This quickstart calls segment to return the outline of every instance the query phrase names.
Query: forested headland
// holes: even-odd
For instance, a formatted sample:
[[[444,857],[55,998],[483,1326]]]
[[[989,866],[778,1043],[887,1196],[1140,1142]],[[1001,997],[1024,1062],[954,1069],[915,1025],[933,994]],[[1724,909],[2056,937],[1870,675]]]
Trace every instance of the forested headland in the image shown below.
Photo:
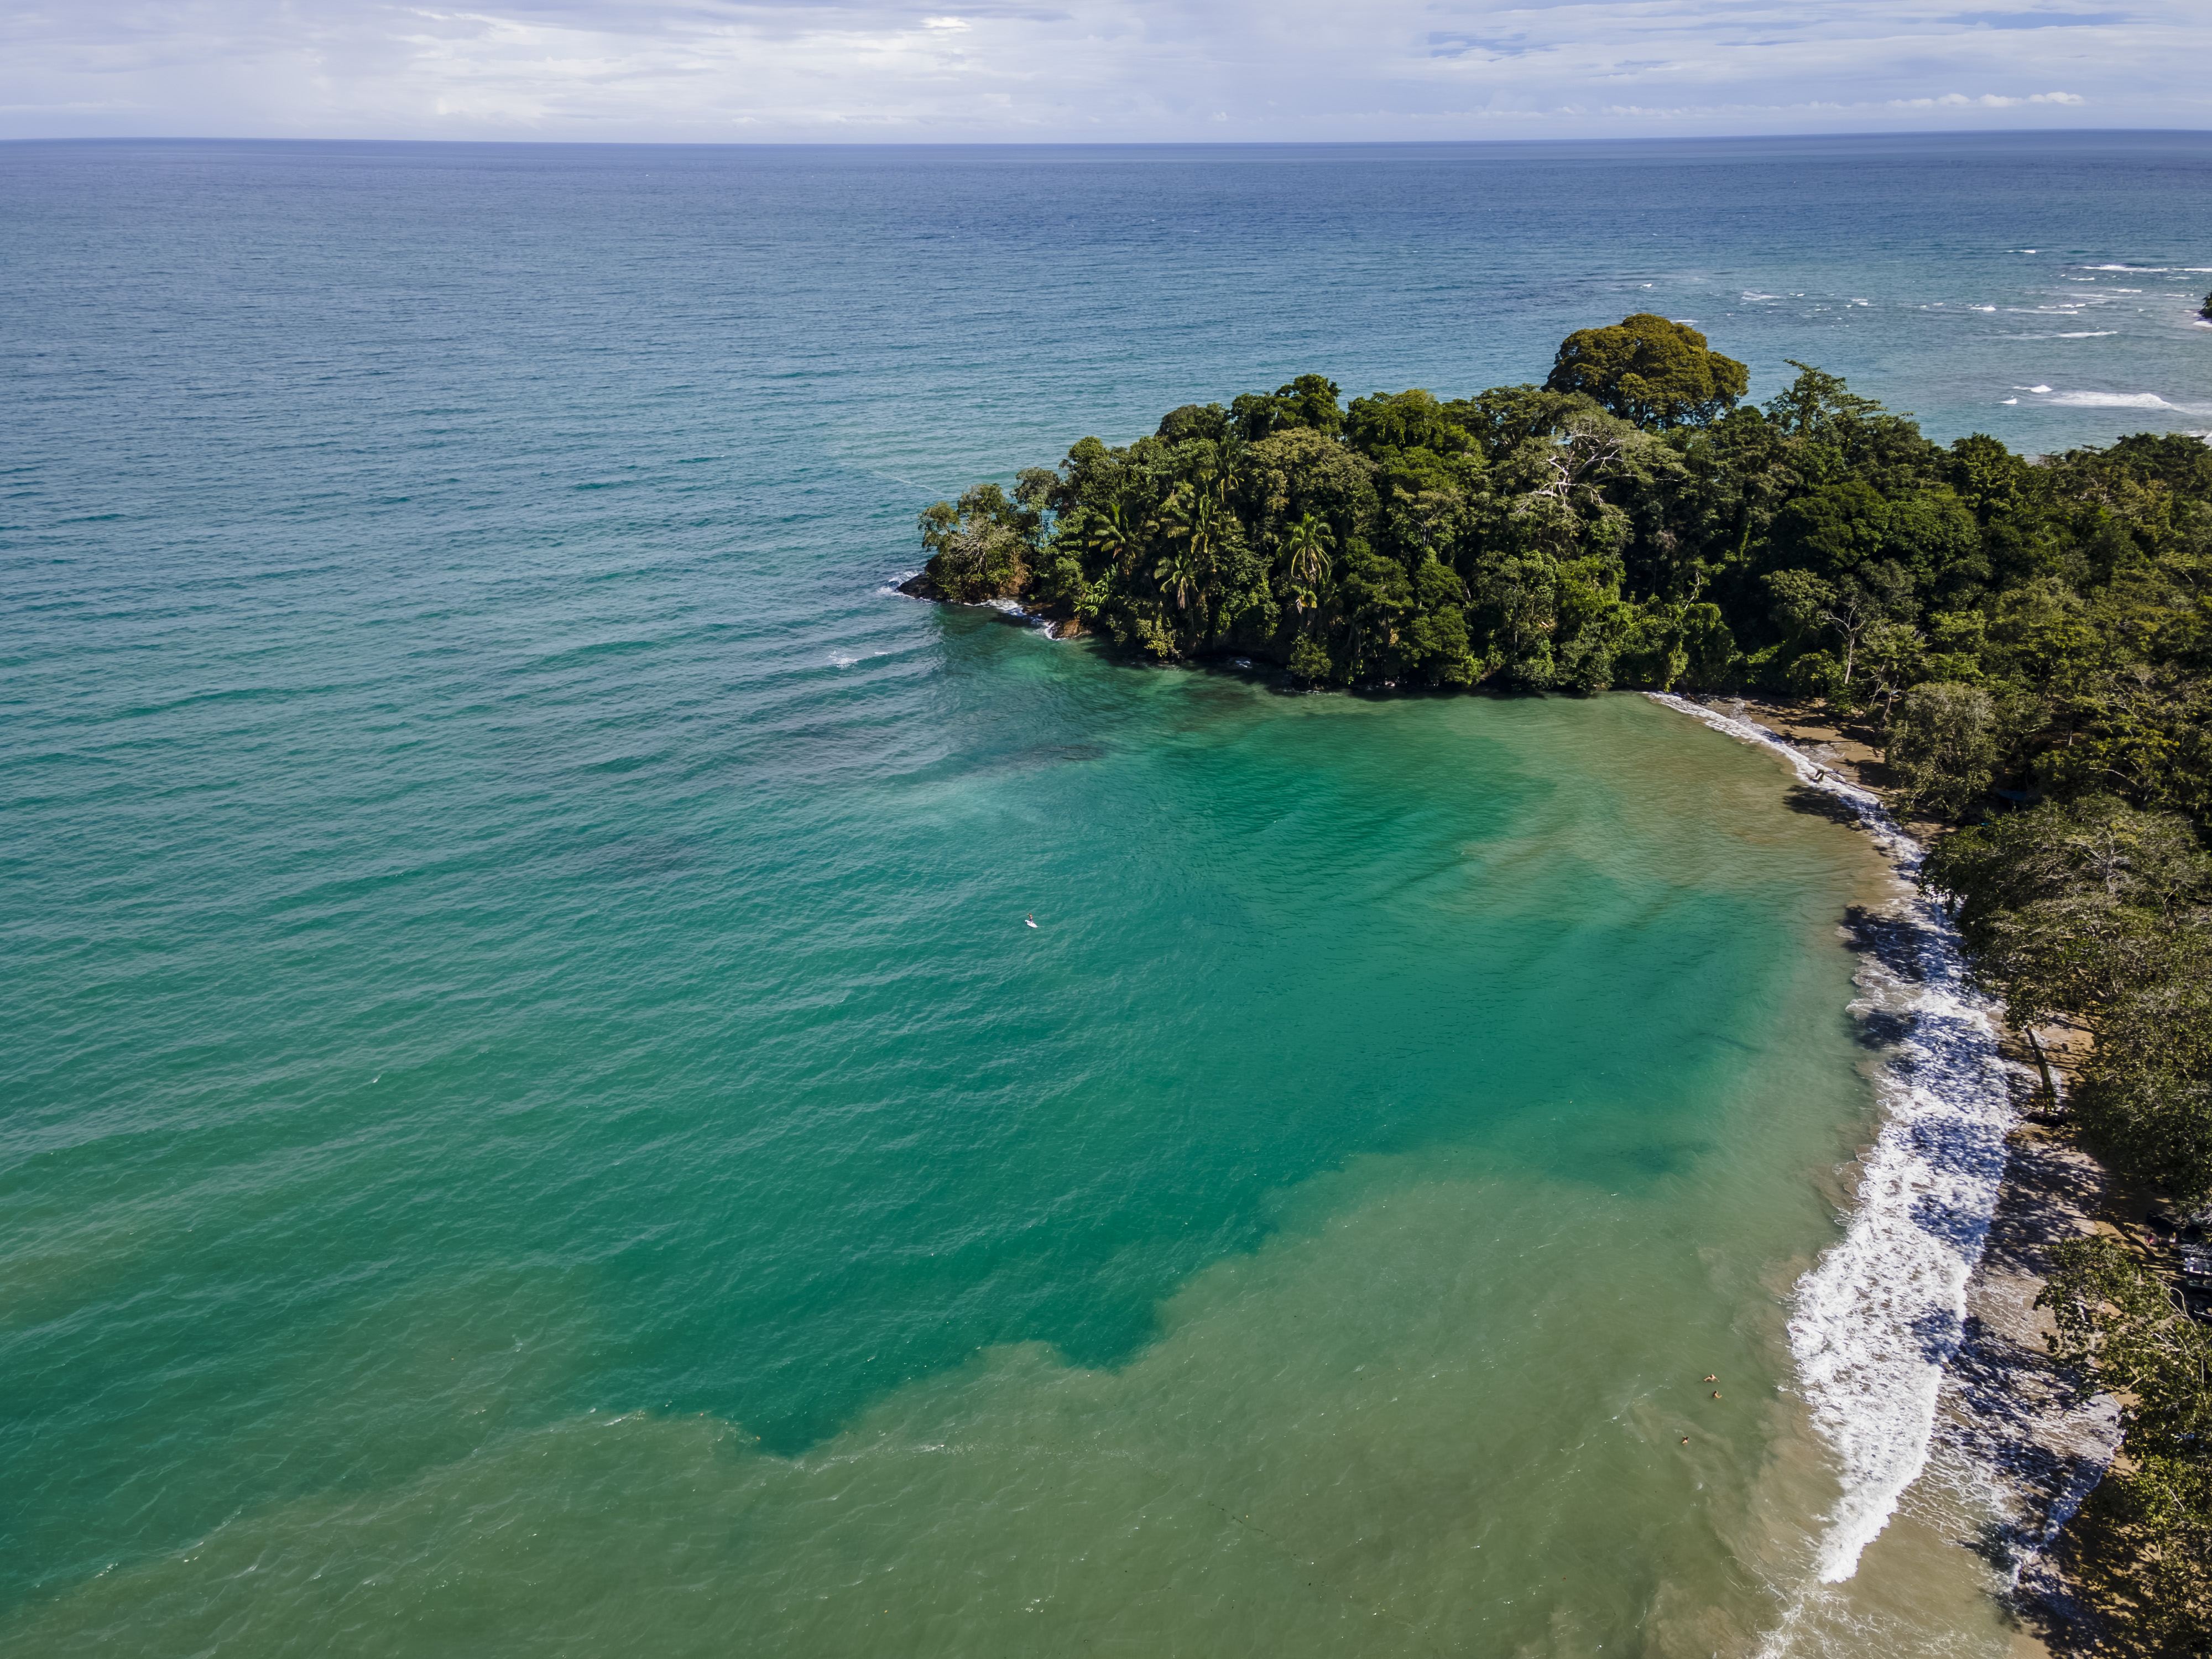
[[[2070,1133],[2184,1222],[2212,1200],[2212,448],[2189,434],[2137,434],[2105,447],[2028,458],[1981,434],[1944,444],[1811,365],[1763,407],[1746,406],[1747,370],[1687,325],[1644,314],[1568,337],[1545,380],[1446,399],[1419,389],[1353,398],[1321,374],[1165,415],[1154,434],[1121,447],[1085,437],[1060,462],[932,506],[920,520],[930,560],[908,591],[963,603],[1000,599],[1158,660],[1233,655],[1276,663],[1297,685],[1589,694],[1612,687],[1783,695],[1863,722],[1882,750],[1899,805],[1956,828],[1932,849],[1924,878],[1951,902],[1983,980],[2022,1024],[2064,1015],[2094,1038],[2069,1109]],[[2113,1654],[2212,1653],[2212,1340],[2176,1284],[2176,1257],[2109,1236],[2062,1248],[2045,1297],[2059,1327],[2053,1348],[2081,1383],[2123,1399],[2126,1445],[2073,1529],[2083,1577],[2106,1620],[2080,1640]]]

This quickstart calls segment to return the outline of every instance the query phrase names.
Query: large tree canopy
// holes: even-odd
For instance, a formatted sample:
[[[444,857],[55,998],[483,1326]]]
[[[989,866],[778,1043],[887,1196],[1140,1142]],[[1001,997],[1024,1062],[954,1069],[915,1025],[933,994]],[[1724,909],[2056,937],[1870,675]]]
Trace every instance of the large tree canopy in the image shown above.
[[[1616,415],[1646,427],[1666,428],[1707,422],[1735,406],[1748,389],[1747,366],[1709,349],[1704,334],[1687,325],[1651,313],[1637,313],[1612,327],[1577,331],[1562,343],[1546,388],[1554,392],[1588,394]]]

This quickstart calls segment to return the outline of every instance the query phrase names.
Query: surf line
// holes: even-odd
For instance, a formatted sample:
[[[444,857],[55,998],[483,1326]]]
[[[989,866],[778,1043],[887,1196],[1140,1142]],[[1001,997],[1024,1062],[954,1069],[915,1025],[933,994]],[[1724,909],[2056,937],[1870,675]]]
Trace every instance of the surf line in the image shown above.
[[[1901,830],[1875,795],[1825,770],[1764,727],[1671,694],[1645,693],[1652,701],[1786,759],[1803,784],[1848,805],[1890,866],[1898,885],[1887,915],[1875,921],[1850,1012],[1861,1019],[1885,1014],[1903,1033],[1877,1079],[1880,1128],[1861,1162],[1861,1180],[1843,1238],[1829,1247],[1794,1288],[1788,1335],[1814,1425],[1834,1455],[1842,1493],[1826,1516],[1813,1565],[1821,1583],[1846,1582],[1929,1460],[1944,1371],[1962,1341],[1969,1282],[1983,1253],[2006,1166],[2006,1136],[2018,1118],[1998,1047],[2002,1010],[1968,985],[1961,944],[1941,907],[1914,884],[1926,850]]]

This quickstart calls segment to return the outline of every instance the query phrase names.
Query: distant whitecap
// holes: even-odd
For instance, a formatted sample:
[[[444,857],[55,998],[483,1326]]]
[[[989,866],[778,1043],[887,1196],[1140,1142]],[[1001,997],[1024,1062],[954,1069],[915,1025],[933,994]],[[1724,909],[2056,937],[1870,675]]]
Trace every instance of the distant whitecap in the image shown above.
[[[2085,408],[2175,409],[2180,408],[2155,393],[2133,392],[2069,392],[2053,395],[2051,400],[2054,404],[2063,407]]]

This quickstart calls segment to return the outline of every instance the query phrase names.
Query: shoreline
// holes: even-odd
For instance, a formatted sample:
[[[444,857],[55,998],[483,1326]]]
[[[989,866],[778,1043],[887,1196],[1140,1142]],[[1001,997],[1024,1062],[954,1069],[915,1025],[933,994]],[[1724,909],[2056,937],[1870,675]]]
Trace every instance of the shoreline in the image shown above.
[[[2050,1316],[2034,1307],[2055,1243],[2115,1228],[2106,1218],[2114,1188],[2107,1170],[2059,1130],[2030,1121],[2027,1113],[2044,1100],[2045,1066],[2062,1093],[2081,1054],[2080,1034],[2063,1027],[2018,1031],[1984,1004],[1991,1025],[1982,1039],[2008,1094],[1991,1144],[1954,1147],[1959,1162],[1992,1161],[1982,1213],[1953,1211],[1943,1224],[1967,1259],[1955,1318],[1936,1370],[1923,1457],[1896,1496],[1932,1473],[1978,1488],[1993,1519],[1982,1538],[1959,1540],[2006,1577],[2019,1656],[2069,1652],[2095,1623],[2065,1567],[2064,1528],[2107,1468],[2119,1439],[2116,1405],[2108,1396],[2076,1403],[2046,1349]],[[1747,697],[1698,699],[1646,693],[1655,701],[1788,760],[1802,781],[1851,808],[1902,893],[1853,917],[1854,946],[1873,958],[1856,1012],[1865,1023],[1922,1021],[1930,1012],[1889,981],[1917,979],[1912,941],[1897,936],[1919,932],[1910,912],[1927,905],[1910,888],[1923,846],[1948,826],[1891,815],[1887,772],[1866,736],[1804,704]],[[1874,1168],[1911,1105],[1894,1086],[1884,1086],[1883,1117],[1864,1155],[1846,1234],[1797,1285],[1793,1347],[1803,1304],[1868,1221],[1868,1208],[1889,1198]],[[1850,1459],[1832,1432],[1823,1432],[1848,1469]],[[1907,1138],[1926,1139],[1931,1124],[1911,1123]],[[1948,1081],[1971,1090],[1974,1083],[1960,1070]]]

